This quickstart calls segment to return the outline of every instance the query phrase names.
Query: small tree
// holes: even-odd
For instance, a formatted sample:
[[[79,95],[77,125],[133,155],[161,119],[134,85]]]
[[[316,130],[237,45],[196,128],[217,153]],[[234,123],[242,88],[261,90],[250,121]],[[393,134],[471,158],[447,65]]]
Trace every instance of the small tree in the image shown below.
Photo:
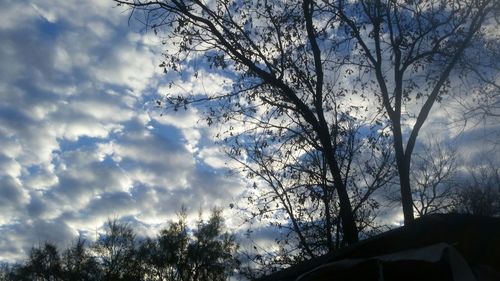
[[[86,246],[86,242],[83,238],[78,238],[71,247],[67,248],[62,254],[61,261],[62,275],[62,279],[66,281],[79,280],[101,280],[102,277],[99,266],[95,257],[92,256],[90,251]]]
[[[92,249],[94,251],[100,266],[103,273],[102,281],[136,280],[140,280],[142,274],[139,264],[137,255],[135,235],[132,228],[129,225],[120,223],[116,220],[109,220],[105,227],[105,233],[93,244]]]
[[[47,242],[38,247],[33,247],[27,260],[24,264],[15,266],[12,271],[8,276],[8,280],[22,281],[26,280],[39,281],[53,281],[62,280],[61,261],[57,248],[52,244]]]
[[[146,273],[150,278],[150,280],[187,280],[190,275],[190,269],[187,263],[187,250],[190,239],[186,222],[186,216],[183,209],[178,217],[178,221],[170,223],[168,227],[161,230],[159,236],[155,239],[148,239],[141,245],[140,253]]]
[[[156,239],[148,239],[141,245],[140,253],[145,271],[146,280],[198,281],[216,281],[227,280],[240,265],[235,256],[238,246],[233,235],[223,231],[224,225],[220,210],[214,209],[207,223],[200,219],[195,229],[191,230],[187,227],[185,211],[181,211],[178,221],[170,223],[168,227],[162,230]]]
[[[214,209],[208,221],[206,222],[200,219],[198,223],[197,228],[194,232],[194,239],[188,246],[187,257],[186,259],[189,265],[191,279],[195,280],[220,281],[225,280],[234,273],[239,266],[239,261],[233,256],[238,247],[235,241],[235,237],[227,233],[223,233],[223,219],[221,215],[221,210]]]
[[[465,213],[484,216],[500,216],[500,169],[494,166],[490,166],[480,167],[469,171],[469,176],[460,186],[459,192],[455,202],[455,211],[461,213]]]
[[[456,195],[459,191],[456,185],[456,176],[457,172],[456,153],[455,149],[447,148],[435,141],[431,141],[428,145],[422,147],[419,153],[415,153],[415,162],[410,174],[410,177],[415,186],[412,191],[413,199],[413,206],[418,215],[421,216],[428,214],[450,211],[453,205],[453,201]]]

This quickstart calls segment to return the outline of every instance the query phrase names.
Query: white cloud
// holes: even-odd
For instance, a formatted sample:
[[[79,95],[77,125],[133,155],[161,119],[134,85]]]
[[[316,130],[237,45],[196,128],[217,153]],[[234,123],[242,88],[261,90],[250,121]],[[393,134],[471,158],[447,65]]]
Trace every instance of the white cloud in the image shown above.
[[[22,167],[17,161],[11,158],[6,157],[2,155],[0,155],[0,176],[5,176],[15,178],[17,178],[21,175]]]
[[[186,141],[186,149],[192,153],[197,152],[202,136],[207,134],[209,132],[206,131],[207,127],[205,122],[201,119],[201,115],[195,107],[193,107],[186,110],[181,110],[169,113],[165,115],[161,115],[157,112],[150,113],[153,120],[163,125],[167,125],[177,127],[175,128],[180,128],[183,135],[183,137]]]
[[[171,218],[183,203],[196,213],[199,207],[221,203],[232,192],[224,192],[233,182],[199,168],[194,153],[206,138],[204,130],[196,125],[197,111],[170,119],[153,118],[146,112],[144,104],[156,93],[155,87],[160,79],[158,40],[150,34],[133,33],[127,25],[127,17],[109,1],[26,0],[2,2],[0,9],[0,58],[0,175],[0,260],[20,259],[38,241],[49,241],[67,243],[79,233],[94,233],[110,216],[134,218],[145,230],[148,224],[156,225]]]
[[[216,169],[227,168],[227,164],[228,160],[227,158],[224,154],[219,147],[206,147],[208,148],[203,148],[199,153],[198,155],[201,160],[208,165]]]

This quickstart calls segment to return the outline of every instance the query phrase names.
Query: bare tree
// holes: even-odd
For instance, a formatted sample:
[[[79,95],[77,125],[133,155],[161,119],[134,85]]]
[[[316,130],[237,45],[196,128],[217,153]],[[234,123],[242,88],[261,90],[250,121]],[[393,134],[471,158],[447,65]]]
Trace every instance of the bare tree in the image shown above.
[[[424,146],[415,154],[416,158],[410,176],[414,183],[414,187],[412,191],[414,201],[413,206],[419,216],[440,212],[448,212],[452,207],[454,198],[459,189],[455,186],[457,169],[456,156],[456,150],[445,146],[436,141],[430,141],[428,145]]]
[[[485,216],[500,216],[500,170],[494,163],[490,162],[488,164],[469,169],[467,179],[463,180],[458,195],[455,199],[454,206],[455,211],[461,213],[466,213]]]
[[[349,1],[340,0],[323,2],[326,9],[330,9],[331,13],[342,20],[341,27],[346,30],[342,47],[348,50],[344,61],[338,61],[356,69],[358,87],[364,92],[373,91],[391,126],[397,167],[399,174],[401,196],[405,223],[412,222],[414,215],[410,176],[412,154],[419,134],[435,103],[441,101],[450,88],[460,69],[459,61],[467,61],[468,56],[482,50],[482,46],[476,46],[473,42],[484,42],[486,37],[492,42],[498,42],[498,33],[487,32],[487,26],[493,24],[494,17],[498,15],[499,2],[492,0],[456,1],[438,0],[412,1]],[[498,77],[498,71],[493,75]]]

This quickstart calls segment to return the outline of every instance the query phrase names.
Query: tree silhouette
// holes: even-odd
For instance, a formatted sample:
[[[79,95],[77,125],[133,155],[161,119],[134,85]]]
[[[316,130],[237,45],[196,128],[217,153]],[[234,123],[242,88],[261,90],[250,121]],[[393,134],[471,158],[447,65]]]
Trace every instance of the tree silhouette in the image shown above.
[[[5,281],[70,281],[117,281],[121,280],[134,281],[217,281],[228,280],[236,271],[239,267],[239,262],[235,256],[238,246],[233,235],[223,231],[224,225],[220,210],[214,209],[208,221],[200,220],[194,229],[187,228],[185,215],[180,216],[179,221],[170,223],[156,238],[138,239],[130,225],[114,220],[109,220],[105,226],[105,232],[92,244],[86,243],[83,239],[79,239],[61,254],[53,244],[47,243],[33,248],[27,260],[21,264],[11,266],[3,264],[0,268],[0,280]]]
[[[238,76],[230,93],[217,94],[202,98],[186,99],[184,97],[168,96],[165,101],[176,109],[194,102],[217,100],[222,104],[223,110],[211,110],[207,118],[209,123],[241,116],[251,124],[255,122],[262,125],[269,124],[271,120],[277,120],[273,126],[279,140],[294,135],[321,153],[334,183],[333,187],[337,194],[342,227],[345,241],[350,244],[358,241],[358,231],[356,227],[354,214],[336,152],[338,144],[339,128],[336,123],[336,111],[344,109],[337,104],[340,93],[334,90],[335,81],[325,81],[325,71],[331,71],[334,66],[323,65],[322,50],[323,46],[322,42],[323,35],[313,22],[317,13],[312,1],[297,2],[239,1],[216,1],[212,6],[204,2],[196,1],[115,1],[121,5],[127,5],[133,8],[135,13],[144,11],[147,25],[155,30],[165,28],[171,41],[177,41],[177,50],[168,54],[163,66],[176,71],[185,60],[187,53],[202,52],[206,57],[211,67],[230,71]],[[332,54],[328,50],[324,50],[328,55]]]
[[[105,233],[99,237],[99,238],[93,246],[92,249],[99,258],[100,267],[103,272],[103,280],[108,281],[131,280],[139,280],[142,274],[139,267],[139,258],[136,252],[136,239],[133,230],[129,225],[120,223],[116,220],[109,220],[105,227]]]
[[[71,247],[67,248],[61,255],[62,279],[66,281],[75,280],[99,280],[101,279],[99,266],[94,256],[92,256],[91,252],[86,246],[86,242],[84,239],[78,238]]]
[[[413,204],[415,210],[419,216],[435,213],[441,213],[449,211],[452,209],[454,197],[458,190],[456,187],[456,175],[457,171],[456,150],[434,141],[430,141],[430,143],[422,148],[422,152],[416,153],[416,160],[410,173],[410,177],[414,183],[414,187],[412,193],[414,200]]]
[[[191,270],[191,276],[192,280],[211,280],[213,281],[226,280],[239,265],[239,261],[232,256],[237,248],[234,236],[222,232],[222,227],[223,221],[220,210],[214,209],[211,216],[207,222],[200,219],[193,235],[194,240],[188,246],[186,259]]]
[[[293,139],[296,144],[305,144],[322,155],[333,184],[327,187],[335,189],[338,200],[343,236],[348,244],[358,241],[358,232],[352,199],[348,190],[339,152],[342,148],[342,127],[338,121],[344,115],[359,116],[361,109],[367,109],[380,124],[374,131],[384,133],[387,125],[393,138],[393,147],[399,178],[401,198],[405,222],[412,222],[414,215],[410,171],[411,159],[418,135],[435,103],[441,101],[460,76],[469,57],[481,50],[482,43],[498,44],[497,34],[487,31],[498,11],[498,1],[491,0],[457,1],[436,0],[414,1],[311,1],[234,1],[222,0],[208,3],[200,0],[154,1],[131,0],[115,0],[117,4],[131,7],[132,13],[156,33],[165,32],[164,43],[171,45],[165,52],[165,61],[161,65],[167,71],[181,71],[197,58],[204,57],[209,67],[228,75],[233,87],[225,93],[209,93],[204,96],[185,96],[169,94],[158,105],[179,109],[194,103],[208,103],[207,118],[208,123],[239,120],[245,127],[250,126],[245,132],[253,130],[271,135],[268,150],[272,150]],[[485,76],[492,82],[499,76],[494,69],[479,62],[474,69],[481,73],[486,69],[494,70]],[[249,145],[249,138],[242,137],[233,142],[240,145]],[[227,136],[235,137],[234,126],[228,126]],[[352,98],[361,100],[360,107],[353,106]],[[478,82],[474,85],[480,88],[486,83]],[[235,155],[245,152],[235,148]]]
[[[405,222],[413,221],[413,204],[410,177],[411,157],[419,134],[434,104],[444,98],[451,86],[457,84],[464,68],[462,62],[474,61],[473,56],[482,58],[473,68],[479,73],[489,70],[488,75],[483,76],[494,82],[498,79],[498,68],[492,70],[484,61],[498,61],[495,57],[485,58],[482,54],[487,45],[498,46],[499,37],[487,29],[498,14],[499,2],[488,0],[460,1],[433,0],[423,1],[358,1],[352,2],[341,0],[324,3],[336,17],[341,20],[341,28],[345,28],[346,34],[341,45],[349,50],[345,64],[350,65],[363,75],[357,80],[360,91],[373,91],[390,124],[394,142],[394,148],[401,189],[401,197]],[[487,81],[473,84],[479,88],[489,87]]]
[[[468,179],[463,180],[458,184],[459,190],[454,203],[454,208],[456,212],[485,216],[500,216],[500,169],[496,167],[490,162],[488,166],[480,166],[475,169],[470,169]]]
[[[15,266],[11,268],[9,273],[3,275],[7,278],[4,280],[16,280],[50,281],[62,280],[62,273],[60,256],[56,246],[50,243],[45,243],[37,247],[32,248],[28,259],[26,263],[22,265]],[[8,270],[8,267],[3,269]]]
[[[285,143],[280,146],[288,149],[268,148],[270,141],[265,137],[255,138],[252,145],[238,146],[244,157],[233,153],[228,154],[241,164],[243,173],[253,182],[245,192],[244,200],[231,205],[239,211],[248,224],[265,225],[276,232],[274,239],[279,250],[267,252],[265,248],[258,251],[249,249],[248,254],[253,261],[269,271],[276,267],[288,266],[335,251],[346,243],[342,238],[342,230],[338,206],[338,198],[333,188],[333,180],[328,175],[328,169],[321,153],[304,144],[298,145],[294,143],[293,149]],[[375,192],[388,183],[395,175],[392,166],[393,156],[387,139],[363,136],[356,120],[343,122],[343,135],[340,139],[344,145],[337,147],[338,159],[342,160],[340,165],[351,199],[356,217],[357,228],[365,234],[373,229],[379,203],[371,197]],[[252,239],[252,234],[247,238]],[[294,153],[286,153],[290,150]]]

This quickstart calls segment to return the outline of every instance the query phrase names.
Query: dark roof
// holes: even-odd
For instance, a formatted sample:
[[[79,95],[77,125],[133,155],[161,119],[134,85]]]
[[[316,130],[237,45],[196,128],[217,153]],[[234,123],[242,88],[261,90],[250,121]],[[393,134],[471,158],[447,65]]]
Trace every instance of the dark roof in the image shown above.
[[[356,259],[373,257],[426,246],[438,243],[447,243],[456,248],[469,264],[491,267],[500,273],[500,219],[496,218],[456,214],[440,214],[427,216],[417,219],[412,223],[389,231],[326,255],[302,263],[258,279],[260,281],[291,281],[303,274],[314,269],[319,266],[328,263],[345,259]]]

